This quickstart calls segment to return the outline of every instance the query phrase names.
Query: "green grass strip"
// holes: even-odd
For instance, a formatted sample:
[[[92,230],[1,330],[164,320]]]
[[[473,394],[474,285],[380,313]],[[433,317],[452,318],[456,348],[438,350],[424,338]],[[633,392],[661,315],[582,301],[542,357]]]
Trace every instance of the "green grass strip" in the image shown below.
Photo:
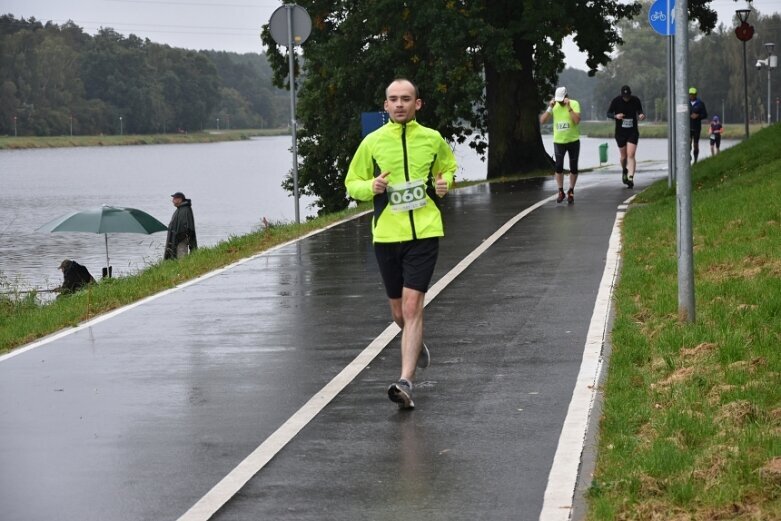
[[[684,324],[677,320],[676,204],[674,191],[661,180],[639,196],[625,218],[621,278],[615,295],[616,311],[600,435],[597,467],[590,493],[589,520],[652,520],[781,519],[781,201],[781,126],[775,124],[713,158],[698,163],[692,171],[696,323]]]

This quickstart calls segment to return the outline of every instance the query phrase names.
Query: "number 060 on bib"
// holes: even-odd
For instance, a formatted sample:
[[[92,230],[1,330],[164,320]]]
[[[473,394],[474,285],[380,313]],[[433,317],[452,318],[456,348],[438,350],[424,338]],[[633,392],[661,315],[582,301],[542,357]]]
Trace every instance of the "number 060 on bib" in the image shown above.
[[[395,212],[408,211],[423,207],[427,204],[425,189],[425,181],[421,179],[392,185],[387,188],[391,210]]]

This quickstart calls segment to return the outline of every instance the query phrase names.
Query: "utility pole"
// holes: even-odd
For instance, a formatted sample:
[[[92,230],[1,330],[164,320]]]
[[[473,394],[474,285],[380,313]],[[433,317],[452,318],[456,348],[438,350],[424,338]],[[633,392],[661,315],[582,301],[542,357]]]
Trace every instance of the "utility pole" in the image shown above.
[[[688,90],[688,8],[686,0],[677,0],[675,7],[676,33],[675,44],[675,80],[677,157],[676,172],[676,190],[678,265],[678,317],[681,322],[695,323],[695,306],[692,217],[689,132],[690,124]]]

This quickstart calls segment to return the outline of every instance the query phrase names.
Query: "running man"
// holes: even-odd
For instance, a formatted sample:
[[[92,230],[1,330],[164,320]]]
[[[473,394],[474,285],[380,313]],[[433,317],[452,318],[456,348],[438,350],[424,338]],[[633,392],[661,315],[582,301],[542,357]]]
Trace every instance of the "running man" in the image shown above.
[[[416,113],[422,106],[417,87],[407,79],[396,79],[387,87],[384,108],[390,115],[390,121],[364,138],[351,161],[345,181],[347,192],[354,199],[361,201],[373,200],[374,210],[372,229],[375,254],[389,301],[392,318],[401,329],[401,372],[398,381],[388,387],[387,396],[402,409],[414,409],[412,393],[416,367],[426,368],[430,362],[430,353],[423,341],[423,302],[438,258],[438,242],[444,231],[439,199],[445,196],[452,185],[457,165],[453,152],[438,132],[421,125],[416,121]]]
[[[544,124],[553,115],[553,136],[555,163],[555,177],[558,187],[557,203],[561,203],[565,197],[563,186],[563,167],[565,154],[569,154],[570,175],[569,179],[570,185],[566,196],[569,205],[574,203],[574,189],[578,174],[578,161],[580,148],[579,133],[579,124],[581,119],[579,102],[568,97],[566,86],[557,88],[553,99],[549,102],[548,107],[540,117],[540,124]]]
[[[707,111],[704,102],[697,97],[698,90],[694,87],[690,87],[689,92],[689,96],[690,104],[689,108],[690,116],[690,141],[692,149],[693,163],[697,163],[699,152],[699,143],[702,126],[702,121],[708,119]]]
[[[718,115],[714,115],[710,125],[709,136],[711,155],[717,155],[720,151],[720,146],[722,134],[724,130]]]
[[[608,109],[607,117],[615,120],[615,139],[619,148],[622,171],[622,181],[630,190],[634,185],[633,179],[636,172],[636,161],[635,156],[639,138],[638,122],[645,119],[641,103],[638,97],[632,95],[631,88],[625,84],[621,89],[621,94],[612,100]]]

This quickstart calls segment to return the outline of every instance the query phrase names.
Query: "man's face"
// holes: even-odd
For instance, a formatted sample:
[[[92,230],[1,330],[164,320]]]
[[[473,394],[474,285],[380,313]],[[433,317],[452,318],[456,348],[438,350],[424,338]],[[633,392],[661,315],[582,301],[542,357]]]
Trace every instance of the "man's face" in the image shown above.
[[[422,104],[421,100],[416,98],[414,85],[407,81],[395,81],[389,85],[386,91],[386,99],[384,103],[384,108],[389,114],[392,120],[397,123],[407,123],[415,118],[416,111],[420,109]]]
[[[182,203],[183,199],[178,197],[173,197],[172,200],[173,205],[176,207],[177,207]]]
[[[695,101],[697,97],[696,94],[692,93],[689,93],[689,97],[690,101]]]

